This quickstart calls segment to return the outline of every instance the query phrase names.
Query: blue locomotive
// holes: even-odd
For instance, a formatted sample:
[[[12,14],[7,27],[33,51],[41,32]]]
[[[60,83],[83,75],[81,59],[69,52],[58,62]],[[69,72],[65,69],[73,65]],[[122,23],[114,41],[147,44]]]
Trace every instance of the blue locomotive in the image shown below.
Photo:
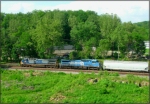
[[[73,60],[61,59],[59,64],[57,59],[35,59],[37,58],[32,59],[28,58],[25,58],[21,60],[20,65],[23,67],[39,66],[43,66],[47,68],[47,67],[60,68],[73,68],[88,69],[98,69],[98,71],[101,67],[100,62],[99,64],[98,60],[94,59],[89,59]]]
[[[99,60],[93,59],[89,59],[75,60],[66,60],[62,59],[59,65],[61,69],[62,68],[65,68],[63,67],[68,68],[78,68],[85,69],[83,68],[90,69],[98,69],[98,71],[101,67],[99,62],[97,61]]]
[[[58,59],[44,59],[30,58],[25,58],[21,60],[20,64],[22,67],[26,67],[37,66],[46,67],[46,68],[50,67],[57,68],[58,67],[57,60]]]

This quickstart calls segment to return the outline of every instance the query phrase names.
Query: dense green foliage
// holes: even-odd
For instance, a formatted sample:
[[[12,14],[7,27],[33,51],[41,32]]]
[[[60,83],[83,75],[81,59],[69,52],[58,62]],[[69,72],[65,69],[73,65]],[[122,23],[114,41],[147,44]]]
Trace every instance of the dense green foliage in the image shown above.
[[[136,25],[140,27],[142,27],[146,29],[149,29],[149,21],[142,21],[144,22],[133,23]]]
[[[150,29],[149,25],[149,21],[142,21],[144,22],[133,23],[138,26],[142,29],[144,30],[141,30],[146,32],[146,36],[145,34],[144,36],[144,39],[148,41],[149,39],[149,27]],[[146,28],[146,31],[145,30]]]
[[[82,73],[76,74],[66,74],[62,72],[56,73],[51,72],[47,71],[48,72],[32,71],[34,70],[26,71],[19,71],[3,70],[2,68],[1,73],[1,102],[4,103],[148,103],[149,99],[149,89],[148,85],[146,86],[140,86],[135,83],[142,83],[143,81],[148,83],[148,79],[135,76],[131,75],[127,75],[127,77],[119,77],[118,73],[99,72],[99,74],[93,74],[95,73],[87,74]]]
[[[52,58],[54,50],[54,46],[60,46],[67,44],[73,45],[76,51],[71,54],[71,58],[104,58],[107,56],[107,52],[111,50],[112,51],[121,51],[119,57],[124,58],[129,58],[129,51],[134,51],[136,55],[143,55],[145,52],[145,46],[143,41],[148,40],[148,28],[144,26],[139,26],[139,24],[134,24],[130,22],[122,23],[120,19],[117,15],[113,14],[105,14],[99,15],[93,11],[85,11],[81,10],[75,11],[63,11],[57,10],[51,11],[49,10],[45,11],[37,10],[23,14],[24,13],[11,14],[1,13],[1,39],[0,44],[1,46],[0,51],[0,55],[2,59],[6,61],[11,60],[19,60],[19,56],[25,56],[41,58]],[[115,53],[111,56],[117,58]],[[92,47],[96,47],[95,51],[92,50]]]

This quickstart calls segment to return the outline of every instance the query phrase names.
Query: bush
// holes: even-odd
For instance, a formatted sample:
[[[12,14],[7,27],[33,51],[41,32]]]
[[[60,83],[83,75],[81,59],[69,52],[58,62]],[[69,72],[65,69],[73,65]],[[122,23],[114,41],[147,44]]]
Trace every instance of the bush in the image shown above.
[[[100,94],[108,94],[109,93],[106,88],[107,87],[102,86],[99,91]]]
[[[119,76],[119,73],[118,72],[114,72],[109,74],[111,76]]]

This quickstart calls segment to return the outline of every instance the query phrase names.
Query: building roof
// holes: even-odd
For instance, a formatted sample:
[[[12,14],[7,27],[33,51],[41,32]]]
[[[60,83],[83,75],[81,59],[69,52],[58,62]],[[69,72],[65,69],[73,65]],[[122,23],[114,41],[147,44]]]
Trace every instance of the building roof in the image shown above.
[[[74,49],[73,45],[65,45],[63,46],[56,46],[55,45],[54,50],[74,50]]]
[[[62,46],[55,46],[54,49],[54,53],[52,54],[60,55],[64,55],[68,54],[73,51],[75,50],[73,46],[74,45],[66,45]]]

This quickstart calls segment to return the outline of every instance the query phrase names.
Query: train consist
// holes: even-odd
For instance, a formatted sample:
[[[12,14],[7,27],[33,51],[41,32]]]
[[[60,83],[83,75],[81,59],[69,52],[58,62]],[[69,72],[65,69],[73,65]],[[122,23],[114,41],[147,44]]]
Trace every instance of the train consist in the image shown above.
[[[90,69],[98,69],[98,71],[101,67],[100,63],[97,61],[99,60],[91,59],[75,60],[71,60],[61,59],[60,63],[56,60],[58,59],[36,59],[24,58],[26,59],[22,59],[20,63],[21,66],[24,67],[39,66],[43,66],[47,68],[49,67],[58,68],[78,68],[85,69],[83,68]]]
[[[84,69],[94,69],[101,70],[99,69],[106,70],[113,70],[132,71],[136,71],[149,72],[148,63],[149,62],[133,61],[121,61],[109,60],[105,60],[103,61],[103,65],[95,59],[89,59],[73,60],[61,59],[61,60],[59,63],[57,59],[35,59],[25,58],[21,60],[20,65],[23,67],[41,66],[48,68],[68,68],[79,69],[77,68]]]

